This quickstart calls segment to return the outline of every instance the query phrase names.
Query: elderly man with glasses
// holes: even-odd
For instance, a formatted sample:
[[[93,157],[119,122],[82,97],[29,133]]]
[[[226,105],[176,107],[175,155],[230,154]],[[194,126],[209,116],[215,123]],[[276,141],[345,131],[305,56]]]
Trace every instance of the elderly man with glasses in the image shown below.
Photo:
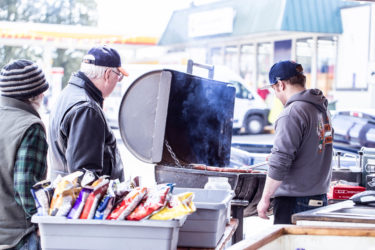
[[[49,135],[50,178],[53,180],[59,174],[63,176],[77,170],[87,169],[93,171],[99,175],[108,175],[112,179],[124,180],[124,173],[121,159],[116,144],[116,139],[107,121],[102,109],[104,99],[110,95],[114,89],[117,83],[121,81],[124,76],[128,76],[128,74],[121,66],[121,61],[119,53],[114,49],[107,46],[101,46],[90,49],[84,57],[79,71],[73,74],[68,83],[60,95],[50,116]]]

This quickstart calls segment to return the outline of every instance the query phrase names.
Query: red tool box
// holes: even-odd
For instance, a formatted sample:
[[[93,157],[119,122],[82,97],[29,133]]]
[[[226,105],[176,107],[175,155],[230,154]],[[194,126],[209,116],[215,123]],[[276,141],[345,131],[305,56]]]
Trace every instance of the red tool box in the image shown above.
[[[351,198],[353,195],[364,191],[366,190],[365,187],[359,186],[355,186],[339,184],[340,185],[331,186],[328,194],[327,195],[328,199],[339,199],[343,200]]]

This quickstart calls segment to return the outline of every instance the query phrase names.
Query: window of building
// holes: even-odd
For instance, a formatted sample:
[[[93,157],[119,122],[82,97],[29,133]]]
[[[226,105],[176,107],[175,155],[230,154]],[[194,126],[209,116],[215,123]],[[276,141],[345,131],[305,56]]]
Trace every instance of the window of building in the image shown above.
[[[318,44],[317,67],[317,88],[321,89],[326,95],[327,93],[333,89],[334,79],[334,75],[336,59],[337,43],[337,39],[334,37],[318,37]]]
[[[255,59],[256,53],[254,44],[245,44],[247,45],[242,45],[240,51],[240,75],[245,79],[246,83],[248,83],[251,85],[255,85],[255,81],[254,83],[255,78],[256,64],[255,66],[256,61]]]
[[[306,87],[309,88],[311,87],[311,72],[312,54],[312,50],[313,42],[312,38],[305,38],[301,39],[297,39],[296,42],[296,62],[300,63],[303,66],[305,75],[306,75]]]
[[[293,41],[289,39],[287,40],[274,41],[274,52],[273,59],[274,63],[285,60],[290,60],[291,58],[292,42]]]
[[[221,47],[214,47],[216,48],[211,48],[210,51],[209,64],[217,65],[221,65],[223,64],[223,60],[222,49]]]
[[[256,87],[261,87],[268,84],[269,80],[268,79],[268,75],[271,65],[272,67],[271,62],[272,44],[269,42],[265,43],[260,43],[258,46],[258,59],[257,57],[258,73],[257,78]]]
[[[225,49],[224,54],[225,52],[224,59],[224,64],[236,72],[238,72],[238,47],[236,46],[226,46]]]

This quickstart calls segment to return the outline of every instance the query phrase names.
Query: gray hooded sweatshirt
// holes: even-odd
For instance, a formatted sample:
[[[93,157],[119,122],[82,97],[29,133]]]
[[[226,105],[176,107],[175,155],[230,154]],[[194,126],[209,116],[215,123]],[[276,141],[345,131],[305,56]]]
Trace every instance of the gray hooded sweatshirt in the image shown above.
[[[293,95],[287,102],[284,109],[275,123],[275,139],[269,160],[269,168],[268,175],[273,179],[282,181],[281,185],[276,191],[274,196],[286,196],[299,197],[323,194],[328,192],[331,176],[331,165],[333,149],[332,145],[333,131],[331,124],[329,112],[327,109],[328,102],[319,89],[308,89]]]

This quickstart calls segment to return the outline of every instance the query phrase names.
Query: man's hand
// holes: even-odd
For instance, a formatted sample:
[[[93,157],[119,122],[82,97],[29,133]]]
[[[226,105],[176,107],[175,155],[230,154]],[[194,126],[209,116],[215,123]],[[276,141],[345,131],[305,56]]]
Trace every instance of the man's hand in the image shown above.
[[[258,204],[257,207],[258,216],[261,218],[269,220],[268,219],[270,218],[267,215],[268,210],[270,205],[270,199],[269,199],[262,197],[262,198]]]
[[[270,206],[270,200],[272,196],[275,192],[277,188],[281,185],[282,182],[277,180],[272,179],[271,177],[267,176],[266,179],[265,186],[263,190],[262,197],[260,201],[257,206],[258,216],[264,219],[269,219],[269,217],[265,214],[267,213]]]

